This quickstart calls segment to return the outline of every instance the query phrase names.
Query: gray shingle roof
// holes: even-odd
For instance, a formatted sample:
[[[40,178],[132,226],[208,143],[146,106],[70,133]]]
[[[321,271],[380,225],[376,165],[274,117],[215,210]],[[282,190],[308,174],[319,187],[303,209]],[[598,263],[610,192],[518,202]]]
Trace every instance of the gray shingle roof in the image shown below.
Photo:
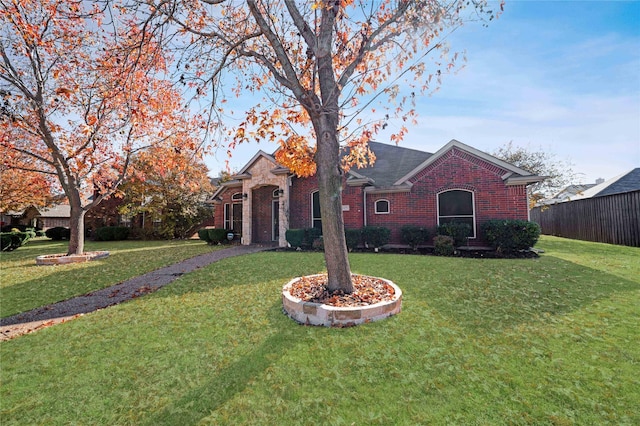
[[[608,185],[603,189],[595,194],[594,197],[597,197],[622,193],[630,192],[640,190],[640,168],[635,168]]]
[[[433,155],[432,153],[376,142],[369,142],[370,149],[376,154],[376,160],[373,166],[358,169],[354,167],[353,171],[358,174],[373,180],[376,187],[384,187],[393,185],[398,180],[417,167]]]

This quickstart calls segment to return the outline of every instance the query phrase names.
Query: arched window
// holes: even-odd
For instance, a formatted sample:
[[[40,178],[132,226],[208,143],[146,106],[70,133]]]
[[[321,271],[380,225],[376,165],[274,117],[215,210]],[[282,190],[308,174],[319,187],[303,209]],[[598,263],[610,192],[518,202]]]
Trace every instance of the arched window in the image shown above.
[[[311,194],[311,219],[313,228],[322,229],[321,214],[319,198],[319,191],[316,191]]]
[[[439,193],[437,197],[438,211],[438,224],[440,225],[453,222],[458,223],[466,223],[470,225],[471,229],[471,233],[470,238],[475,238],[476,233],[474,195],[472,191],[456,189],[446,191]]]
[[[233,202],[234,201],[240,201],[240,203],[243,199],[243,194],[239,192],[238,193],[234,193],[231,198]]]
[[[375,201],[375,214],[389,214],[390,212],[390,203],[388,200],[384,199],[380,199]]]

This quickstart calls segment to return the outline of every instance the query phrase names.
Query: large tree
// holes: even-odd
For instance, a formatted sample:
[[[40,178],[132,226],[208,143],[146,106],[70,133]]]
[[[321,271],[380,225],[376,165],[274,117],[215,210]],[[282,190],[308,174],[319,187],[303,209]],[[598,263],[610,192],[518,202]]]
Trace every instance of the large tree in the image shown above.
[[[13,151],[5,149],[0,145],[0,177],[0,212],[3,213],[10,211],[20,211],[30,206],[43,207],[51,203],[53,198],[53,188],[55,184],[49,175],[45,175],[38,172],[32,171],[33,164]]]
[[[411,105],[415,98],[432,89],[441,75],[453,66],[454,54],[449,59],[441,55],[447,53],[441,38],[460,25],[468,17],[461,14],[466,6],[471,6],[474,19],[491,19],[494,15],[483,0],[275,0],[141,0],[146,6],[137,10],[140,18],[145,13],[141,27],[148,29],[155,28],[182,55],[177,67],[180,81],[194,86],[200,95],[210,94],[214,103],[211,110],[224,118],[225,88],[236,78],[232,91],[245,102],[254,102],[247,108],[243,121],[229,127],[230,146],[250,140],[276,140],[282,146],[277,159],[301,176],[317,173],[329,290],[353,291],[345,241],[341,195],[344,171],[350,167],[372,163],[374,157],[366,145],[394,116],[407,121],[415,115]],[[390,139],[399,141],[406,131],[404,124]],[[252,101],[256,92],[264,93],[264,100]],[[434,67],[428,72],[427,61],[433,62]],[[373,106],[382,100],[379,110]]]
[[[0,0],[0,93],[3,98],[0,113],[0,144],[21,159],[8,165],[19,170],[25,163],[30,165],[30,171],[55,176],[68,200],[71,209],[69,254],[82,254],[84,247],[84,214],[114,191],[126,175],[131,154],[147,146],[175,141],[188,145],[192,144],[197,133],[192,123],[185,120],[181,110],[184,106],[179,93],[161,77],[167,70],[167,64],[152,40],[121,13],[123,9],[108,3],[102,11],[98,3],[70,0]]]

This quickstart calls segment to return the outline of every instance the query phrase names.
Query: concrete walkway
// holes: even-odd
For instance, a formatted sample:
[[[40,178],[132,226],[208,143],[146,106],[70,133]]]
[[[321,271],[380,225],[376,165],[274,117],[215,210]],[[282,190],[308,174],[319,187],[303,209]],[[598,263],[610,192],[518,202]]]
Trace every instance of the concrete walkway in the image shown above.
[[[107,288],[18,314],[13,316],[0,319],[0,341],[10,339],[46,327],[73,319],[84,314],[108,307],[155,291],[173,282],[180,276],[220,260],[231,257],[254,253],[273,249],[273,246],[265,245],[237,245],[229,248],[215,251],[194,257],[125,281]]]

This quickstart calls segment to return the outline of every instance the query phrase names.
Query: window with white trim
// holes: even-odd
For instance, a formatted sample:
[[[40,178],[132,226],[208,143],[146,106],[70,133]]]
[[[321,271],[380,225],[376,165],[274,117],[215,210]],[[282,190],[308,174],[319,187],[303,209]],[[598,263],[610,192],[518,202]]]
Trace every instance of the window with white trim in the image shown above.
[[[234,201],[242,201],[243,199],[243,194],[239,192],[238,193],[234,193],[231,198],[233,202]]]
[[[224,226],[223,224],[224,229],[230,230],[231,228],[231,206],[229,203],[225,203],[224,206]]]
[[[319,191],[316,191],[311,194],[311,219],[312,227],[322,230],[321,212],[320,208],[319,195]]]
[[[389,214],[390,212],[390,203],[388,200],[384,199],[380,199],[375,201],[375,214]]]
[[[466,223],[470,225],[471,229],[471,234],[470,238],[475,238],[476,233],[475,218],[475,213],[474,192],[467,190],[455,189],[439,193],[437,197],[438,209],[438,225],[455,222],[456,223]]]

